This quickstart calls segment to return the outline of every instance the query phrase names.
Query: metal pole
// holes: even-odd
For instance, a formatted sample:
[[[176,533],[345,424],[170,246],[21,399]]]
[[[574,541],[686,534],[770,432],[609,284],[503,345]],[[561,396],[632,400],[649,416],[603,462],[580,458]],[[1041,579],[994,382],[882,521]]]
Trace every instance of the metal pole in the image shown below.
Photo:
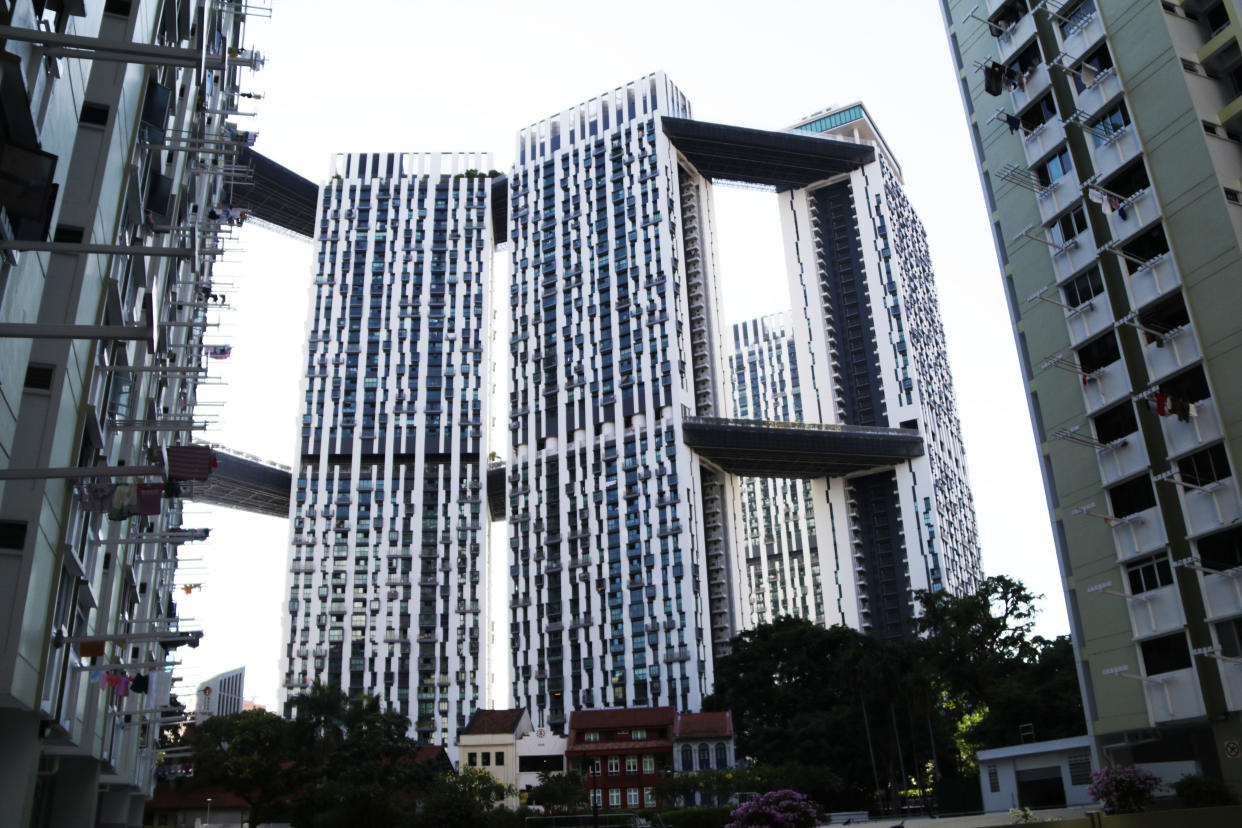
[[[195,251],[193,247],[176,247],[133,245],[122,245],[47,241],[12,239],[0,239],[0,250],[16,250],[22,252],[46,252],[70,254],[99,254],[140,255],[158,257],[188,258],[193,256]]]
[[[0,338],[65,339],[123,340],[151,342],[155,336],[152,327],[121,325],[87,325],[24,323],[0,323]]]
[[[83,479],[100,476],[123,477],[138,477],[152,475],[164,475],[165,469],[163,465],[148,465],[144,466],[127,465],[121,466],[73,467],[13,468],[0,469],[0,480],[70,479]]]

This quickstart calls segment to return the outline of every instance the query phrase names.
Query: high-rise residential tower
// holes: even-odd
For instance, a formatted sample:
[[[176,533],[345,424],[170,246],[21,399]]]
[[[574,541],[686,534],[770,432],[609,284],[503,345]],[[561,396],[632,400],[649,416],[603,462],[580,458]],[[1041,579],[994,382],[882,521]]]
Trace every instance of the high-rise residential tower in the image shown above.
[[[667,705],[695,711],[712,685],[712,658],[742,626],[745,579],[729,578],[740,543],[730,531],[735,476],[808,479],[820,556],[818,588],[808,534],[800,587],[816,620],[847,623],[888,636],[910,635],[916,589],[968,590],[979,572],[974,518],[923,231],[901,192],[899,171],[860,105],[823,114],[784,133],[690,121],[688,103],[662,73],[654,73],[521,130],[508,198],[512,249],[510,411],[511,446],[506,489],[509,524],[513,703],[531,710],[535,723],[563,731],[568,710],[601,706]],[[711,197],[713,180],[739,181],[776,190],[782,214],[804,425],[794,426],[731,419],[730,380],[719,308]]]
[[[788,615],[823,623],[844,622],[845,618],[826,616],[823,572],[834,573],[834,568],[822,566],[815,521],[814,484],[812,480],[765,477],[730,477],[730,532],[733,540],[728,571],[733,619],[731,628],[738,632]],[[738,418],[792,422],[804,421],[796,345],[787,311],[732,325],[732,352],[729,357],[731,385],[731,416]]]
[[[661,72],[581,104],[520,131],[510,193],[512,255],[510,415],[512,450],[508,473],[508,519],[510,523],[514,702],[536,712],[536,723],[563,731],[568,709],[666,703],[695,710],[712,685],[711,643],[707,635],[707,556],[700,465],[680,444],[680,421],[695,412],[714,413],[716,386],[715,310],[710,245],[710,183],[677,163],[675,151],[657,124],[661,115],[688,117],[690,105]]]
[[[816,526],[833,528],[833,579],[840,595],[836,616],[847,624],[888,637],[911,636],[916,590],[968,592],[976,587],[981,574],[975,515],[926,233],[904,192],[901,169],[862,103],[817,112],[794,126],[793,131],[852,141],[876,148],[872,159],[841,176],[778,194],[787,247],[793,317],[806,320],[794,328],[803,408],[806,421],[860,427],[898,427],[916,430],[924,439],[924,454],[882,469],[866,470],[830,482],[830,515],[817,518]]]
[[[1220,773],[1242,782],[1235,749],[1242,736],[1242,590],[1242,506],[1234,467],[1242,442],[1242,399],[1238,387],[1242,246],[1242,98],[1238,91],[1240,9],[1234,0],[1075,0],[1056,2],[942,0],[948,34],[960,79],[1027,387],[1078,662],[1088,728],[1102,762],[1170,762],[1180,772]]]
[[[422,740],[452,746],[477,705],[486,674],[484,575],[486,571],[486,516],[481,513],[486,466],[486,348],[487,290],[492,258],[490,155],[363,153],[335,156],[330,180],[321,187],[318,211],[318,254],[308,327],[308,348],[300,458],[295,469],[284,683],[286,696],[318,680],[351,693],[365,692],[411,717]]]

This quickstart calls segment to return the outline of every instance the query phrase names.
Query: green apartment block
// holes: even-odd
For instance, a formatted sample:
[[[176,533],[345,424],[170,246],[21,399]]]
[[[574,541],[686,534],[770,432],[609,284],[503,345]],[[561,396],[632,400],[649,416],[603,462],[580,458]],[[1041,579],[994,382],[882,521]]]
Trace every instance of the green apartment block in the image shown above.
[[[1242,142],[1242,54],[1239,50],[1240,10],[1236,0],[1045,0],[942,0],[947,31],[960,80],[1028,391],[1031,419],[1039,449],[1096,763],[1145,763],[1169,782],[1195,771],[1242,783],[1242,505],[1235,471],[1242,452]]]

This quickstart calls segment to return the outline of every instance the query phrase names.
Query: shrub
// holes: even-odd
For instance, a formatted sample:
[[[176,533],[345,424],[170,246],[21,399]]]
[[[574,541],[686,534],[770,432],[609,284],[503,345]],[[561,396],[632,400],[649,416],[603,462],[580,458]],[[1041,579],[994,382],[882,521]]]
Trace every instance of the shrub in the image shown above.
[[[696,807],[680,809],[675,811],[661,812],[660,816],[666,828],[724,828],[731,815],[729,807]]]
[[[1125,813],[1143,810],[1151,801],[1155,790],[1159,787],[1161,780],[1148,770],[1131,765],[1119,765],[1104,768],[1091,774],[1092,781],[1088,789],[1088,794],[1094,799],[1102,803],[1108,813]]]
[[[732,821],[724,828],[814,828],[818,823],[818,816],[814,807],[803,795],[791,790],[779,790],[766,793],[741,805],[732,812]]]
[[[1220,779],[1204,777],[1199,775],[1186,775],[1171,786],[1187,808],[1232,805],[1237,804],[1237,797],[1234,791]]]

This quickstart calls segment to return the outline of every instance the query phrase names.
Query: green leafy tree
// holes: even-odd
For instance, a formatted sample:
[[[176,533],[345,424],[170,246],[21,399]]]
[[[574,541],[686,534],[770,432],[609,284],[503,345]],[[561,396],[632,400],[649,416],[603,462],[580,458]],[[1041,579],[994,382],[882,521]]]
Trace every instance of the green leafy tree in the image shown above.
[[[458,774],[441,777],[424,801],[424,807],[416,824],[428,828],[475,828],[484,824],[492,806],[515,792],[513,788],[499,783],[488,773],[480,768],[466,767]]]
[[[576,772],[554,773],[540,772],[539,783],[530,793],[530,803],[541,806],[551,812],[575,810],[587,804],[588,798],[582,776]]]
[[[416,761],[418,745],[406,735],[410,721],[400,714],[381,710],[378,701],[371,697],[348,698],[338,690],[317,684],[307,693],[294,699],[295,718],[292,727],[298,752],[299,789],[293,799],[294,823],[301,828],[331,828],[351,826],[388,826],[404,824],[414,807],[414,799],[436,787],[432,773]]]
[[[195,727],[188,738],[191,743],[195,777],[197,783],[221,787],[248,803],[251,824],[280,821],[284,811],[284,801],[296,790],[297,778],[289,769],[294,757],[291,723],[278,715],[262,710],[247,710],[232,715],[211,717]]]

